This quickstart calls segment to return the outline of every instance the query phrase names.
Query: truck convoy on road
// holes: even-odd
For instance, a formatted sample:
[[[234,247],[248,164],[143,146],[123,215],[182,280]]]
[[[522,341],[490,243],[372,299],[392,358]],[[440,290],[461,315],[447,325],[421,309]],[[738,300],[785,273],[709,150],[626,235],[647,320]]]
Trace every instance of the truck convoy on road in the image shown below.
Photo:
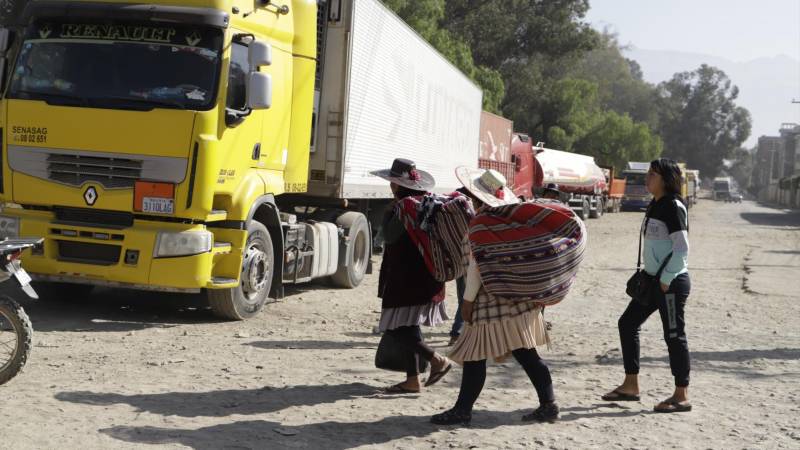
[[[19,33],[1,49],[11,65],[0,120],[3,140],[1,198],[6,204],[0,221],[4,236],[42,236],[47,239],[24,263],[36,280],[58,284],[61,289],[97,285],[180,292],[206,292],[213,311],[223,318],[242,319],[258,313],[269,296],[281,296],[283,285],[328,277],[338,286],[356,287],[369,269],[372,229],[390,195],[388,185],[368,172],[383,168],[401,154],[433,173],[442,192],[459,187],[452,168],[477,165],[482,91],[377,0],[355,0],[320,3],[304,0],[275,3],[249,0],[79,1],[36,0],[28,4]]]
[[[494,168],[505,174],[518,196],[530,200],[545,183],[558,183],[566,201],[582,217],[599,217],[632,199],[629,187],[638,187],[639,172],[625,171],[625,181],[598,167],[592,157],[545,148],[526,135],[513,133],[512,121],[481,111],[482,91],[378,0],[255,2],[251,0],[33,0],[15,29],[0,31],[0,82],[4,93],[0,107],[0,203],[0,237],[45,237],[23,264],[38,283],[57,288],[59,295],[86,294],[95,286],[206,294],[215,315],[238,320],[256,315],[270,297],[282,297],[284,286],[322,278],[347,289],[358,286],[371,267],[372,248],[381,244],[381,218],[392,196],[388,185],[369,172],[385,168],[397,156],[407,157],[434,175],[440,194],[460,187],[453,170],[458,166]]]

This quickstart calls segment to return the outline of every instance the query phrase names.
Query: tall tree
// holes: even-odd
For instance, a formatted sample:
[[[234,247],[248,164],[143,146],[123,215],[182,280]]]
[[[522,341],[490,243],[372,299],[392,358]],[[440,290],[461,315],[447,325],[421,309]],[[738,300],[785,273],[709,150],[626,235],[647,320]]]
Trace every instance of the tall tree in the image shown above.
[[[717,175],[724,168],[724,161],[749,137],[751,130],[751,120],[749,112],[745,109],[736,105],[739,91],[723,71],[704,64],[695,71],[679,73],[659,86],[661,122],[660,133],[664,141],[666,155],[685,162],[692,168],[698,169],[709,177]]]

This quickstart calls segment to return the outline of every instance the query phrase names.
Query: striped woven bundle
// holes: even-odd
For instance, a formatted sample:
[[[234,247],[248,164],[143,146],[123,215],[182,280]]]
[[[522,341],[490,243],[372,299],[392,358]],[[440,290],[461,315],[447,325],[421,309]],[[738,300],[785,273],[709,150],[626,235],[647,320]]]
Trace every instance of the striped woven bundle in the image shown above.
[[[520,302],[532,302],[542,306],[555,305],[565,298],[576,277],[578,267],[583,258],[586,242],[586,231],[584,223],[567,207],[560,203],[543,200],[488,209],[479,214],[470,224],[469,239],[484,287],[488,293],[494,296]]]
[[[468,197],[456,192],[445,196],[430,194],[419,197],[408,197],[398,202],[398,215],[413,242],[420,251],[431,274],[439,282],[451,281],[464,275],[468,264],[469,246],[466,238],[470,221],[475,215]]]

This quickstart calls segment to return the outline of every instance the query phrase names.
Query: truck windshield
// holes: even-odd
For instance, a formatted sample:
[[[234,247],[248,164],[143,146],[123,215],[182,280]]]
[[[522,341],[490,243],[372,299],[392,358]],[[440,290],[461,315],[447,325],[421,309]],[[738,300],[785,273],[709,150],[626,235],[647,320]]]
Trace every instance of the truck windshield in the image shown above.
[[[624,174],[626,181],[626,185],[638,185],[645,186],[645,179],[646,175],[643,173],[626,173]]]
[[[729,189],[729,184],[726,182],[715,182],[713,188],[716,191],[728,191]]]
[[[156,108],[207,110],[214,105],[220,68],[220,54],[222,46],[222,32],[216,29],[179,25],[115,23],[79,23],[38,23],[28,29],[15,67],[8,94],[9,98],[46,101],[51,104],[120,109],[149,110]]]

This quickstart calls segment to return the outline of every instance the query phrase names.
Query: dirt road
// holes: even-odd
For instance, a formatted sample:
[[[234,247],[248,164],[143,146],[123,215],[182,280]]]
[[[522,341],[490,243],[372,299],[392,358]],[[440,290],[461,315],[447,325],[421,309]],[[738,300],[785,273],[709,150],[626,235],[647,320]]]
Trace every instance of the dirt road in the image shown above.
[[[671,394],[671,378],[657,315],[643,329],[643,403],[603,404],[597,398],[623,378],[615,321],[626,305],[623,286],[635,261],[636,231],[642,214],[624,213],[589,221],[590,244],[575,289],[565,302],[547,311],[547,319],[553,322],[554,351],[543,353],[551,366],[563,420],[555,425],[523,425],[519,418],[536,404],[535,395],[522,370],[514,362],[490,367],[486,388],[476,406],[471,429],[438,428],[427,423],[430,415],[453,406],[462,373],[456,369],[441,383],[418,396],[393,399],[375,395],[376,389],[398,380],[398,375],[374,369],[373,358],[378,339],[371,331],[377,320],[376,275],[355,291],[313,286],[291,291],[285,300],[267,307],[256,319],[240,323],[218,322],[195,299],[101,290],[87,300],[25,302],[36,329],[34,350],[26,370],[10,384],[0,387],[0,448],[131,448],[147,444],[178,448],[351,448],[360,446],[394,448],[800,448],[800,215],[746,203],[739,205],[703,202],[691,211],[691,274],[694,288],[686,311],[693,368],[691,394],[696,410],[683,416],[651,414],[653,404]],[[431,341],[442,348],[447,342],[447,329],[427,330]],[[456,309],[452,291],[448,307]]]

